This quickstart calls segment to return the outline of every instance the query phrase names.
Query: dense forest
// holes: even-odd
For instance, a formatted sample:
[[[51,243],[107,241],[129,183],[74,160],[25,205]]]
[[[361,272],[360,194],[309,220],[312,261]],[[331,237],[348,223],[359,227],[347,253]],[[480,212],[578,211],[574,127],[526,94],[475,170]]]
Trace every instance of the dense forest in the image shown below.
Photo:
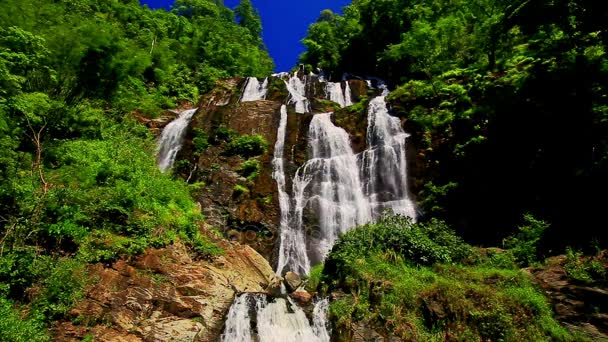
[[[80,295],[86,278],[83,274],[85,263],[115,260],[119,255],[139,253],[148,246],[161,246],[180,239],[201,255],[217,253],[216,248],[199,234],[200,210],[193,201],[185,184],[159,172],[155,164],[155,141],[146,127],[136,122],[133,114],[150,117],[186,102],[196,103],[200,94],[208,92],[219,78],[248,75],[266,75],[272,72],[273,64],[261,40],[261,22],[250,1],[244,1],[233,11],[225,7],[221,0],[177,0],[171,12],[142,7],[137,0],[94,1],[90,0],[69,1],[3,0],[0,6],[0,213],[0,341],[47,340],[44,325],[65,313]],[[12,308],[15,302],[28,303],[29,321]],[[37,288],[35,296],[25,290]]]
[[[544,238],[545,252],[560,252],[568,243],[587,249],[592,242],[605,244],[604,196],[608,188],[608,60],[606,53],[608,38],[608,12],[596,1],[542,0],[520,1],[482,0],[468,1],[356,0],[339,15],[325,10],[310,28],[303,42],[308,49],[300,58],[310,68],[318,67],[338,78],[345,72],[361,76],[373,75],[385,79],[395,89],[390,96],[394,111],[407,118],[406,129],[412,133],[424,174],[412,175],[421,181],[414,186],[426,218],[437,217],[445,219],[471,242],[496,246],[523,221],[524,214],[529,213],[546,221],[551,225]]]

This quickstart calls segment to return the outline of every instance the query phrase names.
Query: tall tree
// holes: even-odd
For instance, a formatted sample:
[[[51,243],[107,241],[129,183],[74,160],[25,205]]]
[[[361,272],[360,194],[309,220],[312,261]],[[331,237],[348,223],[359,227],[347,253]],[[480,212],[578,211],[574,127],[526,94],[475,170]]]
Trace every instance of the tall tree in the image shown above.
[[[252,6],[251,0],[241,0],[238,6],[234,10],[237,17],[238,22],[241,26],[246,28],[254,39],[261,41],[262,30],[262,26],[261,19],[258,12],[256,8]]]

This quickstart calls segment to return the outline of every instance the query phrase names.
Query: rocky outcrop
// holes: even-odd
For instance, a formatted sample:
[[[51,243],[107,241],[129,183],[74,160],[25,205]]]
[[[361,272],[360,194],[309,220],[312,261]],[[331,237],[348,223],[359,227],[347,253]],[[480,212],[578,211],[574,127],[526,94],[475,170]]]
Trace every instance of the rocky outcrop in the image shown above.
[[[556,319],[570,329],[581,332],[591,337],[595,341],[608,341],[608,289],[604,286],[595,286],[579,284],[568,278],[564,268],[566,256],[558,256],[547,259],[546,266],[528,269],[551,301],[556,315]]]
[[[250,247],[222,242],[224,254],[211,261],[194,260],[183,245],[173,245],[163,249],[153,249],[132,260],[120,260],[108,266],[100,264],[91,266],[89,272],[95,282],[87,292],[85,298],[68,313],[71,320],[57,323],[53,329],[54,339],[58,341],[79,341],[86,335],[91,335],[98,341],[217,341],[222,331],[224,317],[237,294],[244,292],[270,292],[281,283],[265,259]]]

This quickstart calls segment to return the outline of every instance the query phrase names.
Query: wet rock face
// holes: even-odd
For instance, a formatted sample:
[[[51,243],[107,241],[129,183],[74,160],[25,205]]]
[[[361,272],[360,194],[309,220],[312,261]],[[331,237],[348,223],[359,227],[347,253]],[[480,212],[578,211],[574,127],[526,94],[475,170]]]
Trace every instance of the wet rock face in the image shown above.
[[[226,253],[212,262],[194,261],[183,246],[177,245],[158,250],[151,250],[131,262],[119,261],[106,268],[103,264],[93,265],[89,271],[94,279],[98,279],[98,283],[86,293],[85,299],[69,312],[71,320],[57,323],[53,330],[55,341],[78,341],[89,333],[100,341],[217,341],[222,329],[224,317],[238,292],[270,292],[281,283],[265,259],[248,246],[222,243]]]

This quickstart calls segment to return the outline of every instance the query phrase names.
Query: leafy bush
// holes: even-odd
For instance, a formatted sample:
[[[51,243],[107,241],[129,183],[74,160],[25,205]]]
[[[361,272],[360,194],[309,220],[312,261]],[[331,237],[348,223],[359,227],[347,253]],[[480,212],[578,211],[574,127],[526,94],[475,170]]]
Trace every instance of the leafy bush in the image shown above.
[[[230,142],[236,135],[237,137],[237,132],[231,129],[230,129],[223,126],[216,128],[213,132],[211,142],[215,145],[221,144],[223,142]]]
[[[320,289],[327,287],[335,293],[343,293],[338,300],[333,301],[330,306],[330,317],[338,331],[351,329],[352,325],[363,322],[374,329],[387,334],[393,334],[404,340],[440,341],[449,335],[455,340],[477,341],[481,340],[504,341],[572,341],[573,337],[552,318],[551,307],[546,298],[538,291],[529,275],[514,267],[510,252],[489,251],[476,264],[461,264],[460,260],[467,261],[475,253],[441,222],[435,221],[424,224],[413,224],[409,219],[398,217],[383,217],[378,223],[360,227],[342,236],[329,255],[322,272]],[[312,270],[311,279],[318,279],[317,270]]]
[[[75,303],[79,299],[83,296],[83,290],[88,278],[86,273],[84,264],[76,260],[70,259],[62,259],[56,262],[50,273],[45,276],[40,285],[43,291],[35,298],[33,304],[34,312],[45,320],[51,321],[58,318],[62,317]]]
[[[257,134],[255,135],[245,135],[237,137],[229,142],[226,146],[225,153],[232,156],[239,155],[246,158],[251,157],[262,155],[266,153],[268,149],[268,143],[262,135]]]
[[[0,341],[21,342],[39,342],[50,341],[50,337],[46,335],[46,330],[43,323],[30,318],[24,318],[22,313],[15,309],[13,303],[0,295]]]
[[[573,250],[569,246],[566,250],[566,261],[564,268],[568,277],[574,280],[582,283],[591,284],[595,282],[608,281],[608,272],[606,267],[604,264],[605,260],[595,259],[592,257],[585,257],[582,252]]]
[[[524,215],[525,225],[519,227],[518,233],[504,240],[504,247],[510,249],[518,263],[522,266],[528,266],[539,260],[537,249],[539,243],[545,231],[549,226],[546,222],[536,219],[531,215]]]
[[[195,128],[194,131],[194,137],[192,138],[192,142],[194,146],[194,154],[196,155],[200,155],[204,150],[208,148],[210,144],[209,145],[208,137],[205,131],[199,128]]]
[[[233,194],[234,197],[238,197],[244,194],[249,194],[249,189],[245,186],[238,184],[236,186],[235,184],[233,191],[234,191]]]
[[[408,262],[419,265],[428,265],[438,262],[450,263],[462,260],[471,255],[472,251],[471,247],[467,245],[444,223],[434,219],[427,223],[413,223],[410,218],[401,216],[389,216],[385,215],[377,222],[359,227],[341,236],[332,251],[326,263],[326,269],[341,268],[333,263],[340,263],[381,250],[391,250],[403,257]]]
[[[258,177],[260,169],[260,163],[258,160],[254,159],[250,159],[241,164],[241,165],[238,170],[239,174],[251,181]]]

